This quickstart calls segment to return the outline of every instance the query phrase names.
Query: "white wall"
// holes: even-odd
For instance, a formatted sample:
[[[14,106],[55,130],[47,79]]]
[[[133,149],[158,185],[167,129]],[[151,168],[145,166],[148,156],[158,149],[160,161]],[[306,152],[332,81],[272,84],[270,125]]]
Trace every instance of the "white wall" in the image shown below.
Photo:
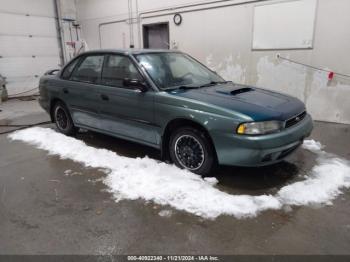
[[[285,61],[276,58],[276,54],[311,65],[350,75],[350,18],[348,14],[350,9],[350,0],[318,0],[317,10],[315,20],[315,30],[312,49],[290,50],[274,50],[256,51],[252,50],[252,34],[255,3],[245,0],[238,0],[226,1],[220,4],[209,4],[196,7],[180,8],[186,4],[199,3],[189,0],[174,1],[166,0],[132,0],[133,17],[136,18],[141,13],[141,21],[133,20],[133,35],[135,47],[143,46],[139,32],[142,24],[161,22],[169,22],[170,32],[170,41],[172,46],[189,53],[215,70],[225,78],[236,82],[254,85],[294,95],[305,102],[309,111],[315,119],[334,122],[350,123],[350,78],[336,76],[332,81],[328,81],[326,72],[311,69]],[[103,23],[128,19],[128,0],[77,0],[77,18],[82,25],[83,34],[91,49],[100,48],[100,27],[106,31],[106,26],[98,26]],[[108,32],[116,35],[103,39],[103,46],[119,48],[130,44],[130,25],[123,21],[118,23],[110,24]],[[172,21],[174,12],[179,12],[183,18],[183,23],[177,27]],[[228,4],[237,4],[232,6],[196,11],[198,8],[218,6]],[[146,14],[142,13],[151,10],[155,11],[172,5],[174,9]],[[123,35],[127,38],[123,41],[115,41]],[[151,18],[145,16],[164,15]],[[266,1],[272,3],[277,1]]]

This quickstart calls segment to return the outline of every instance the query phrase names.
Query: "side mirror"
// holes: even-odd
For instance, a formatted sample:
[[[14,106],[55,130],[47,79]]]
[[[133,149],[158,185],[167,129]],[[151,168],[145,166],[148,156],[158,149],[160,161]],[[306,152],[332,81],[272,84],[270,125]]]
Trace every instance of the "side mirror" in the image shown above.
[[[148,89],[148,87],[146,83],[137,79],[124,79],[123,81],[123,85],[126,87],[137,89],[141,91],[142,92],[146,92]]]

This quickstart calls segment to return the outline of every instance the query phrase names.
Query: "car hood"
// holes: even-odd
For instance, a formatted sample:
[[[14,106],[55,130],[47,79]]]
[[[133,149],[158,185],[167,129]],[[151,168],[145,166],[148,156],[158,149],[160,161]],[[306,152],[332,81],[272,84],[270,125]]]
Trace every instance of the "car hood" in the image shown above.
[[[200,101],[209,104],[244,114],[250,117],[255,121],[260,121],[273,119],[284,121],[304,111],[306,105],[298,99],[290,96],[250,86],[229,83],[215,86],[205,87],[197,89],[176,90],[169,93],[173,95]]]

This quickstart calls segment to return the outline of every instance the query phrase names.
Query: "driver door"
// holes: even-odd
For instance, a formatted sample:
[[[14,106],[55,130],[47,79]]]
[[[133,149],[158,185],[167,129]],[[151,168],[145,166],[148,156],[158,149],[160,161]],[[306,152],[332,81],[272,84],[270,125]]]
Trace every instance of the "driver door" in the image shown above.
[[[154,118],[154,93],[151,89],[145,92],[125,86],[124,79],[131,79],[144,80],[137,68],[128,56],[120,54],[106,55],[102,73],[101,84],[98,89],[100,100],[99,110],[101,118],[99,128],[106,132],[131,140],[142,142],[152,146],[156,146]]]

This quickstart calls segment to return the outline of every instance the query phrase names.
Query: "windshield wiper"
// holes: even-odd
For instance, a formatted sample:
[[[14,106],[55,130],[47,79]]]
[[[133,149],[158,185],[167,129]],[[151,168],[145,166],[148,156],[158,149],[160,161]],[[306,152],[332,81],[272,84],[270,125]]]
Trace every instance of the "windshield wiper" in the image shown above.
[[[181,89],[186,89],[184,90],[191,89],[196,89],[200,87],[196,86],[192,86],[182,85],[176,88]]]
[[[165,90],[170,91],[176,90],[178,89],[183,90],[196,89],[204,87],[214,86],[214,85],[230,83],[233,81],[212,81],[208,83],[199,86],[187,85],[182,85],[174,87],[168,88]]]
[[[198,87],[205,87],[214,86],[220,84],[232,83],[232,81],[212,81],[206,84],[204,84]]]
[[[177,89],[183,90],[196,89],[200,87],[198,86],[182,85],[174,87],[165,89],[168,91],[178,90]]]

